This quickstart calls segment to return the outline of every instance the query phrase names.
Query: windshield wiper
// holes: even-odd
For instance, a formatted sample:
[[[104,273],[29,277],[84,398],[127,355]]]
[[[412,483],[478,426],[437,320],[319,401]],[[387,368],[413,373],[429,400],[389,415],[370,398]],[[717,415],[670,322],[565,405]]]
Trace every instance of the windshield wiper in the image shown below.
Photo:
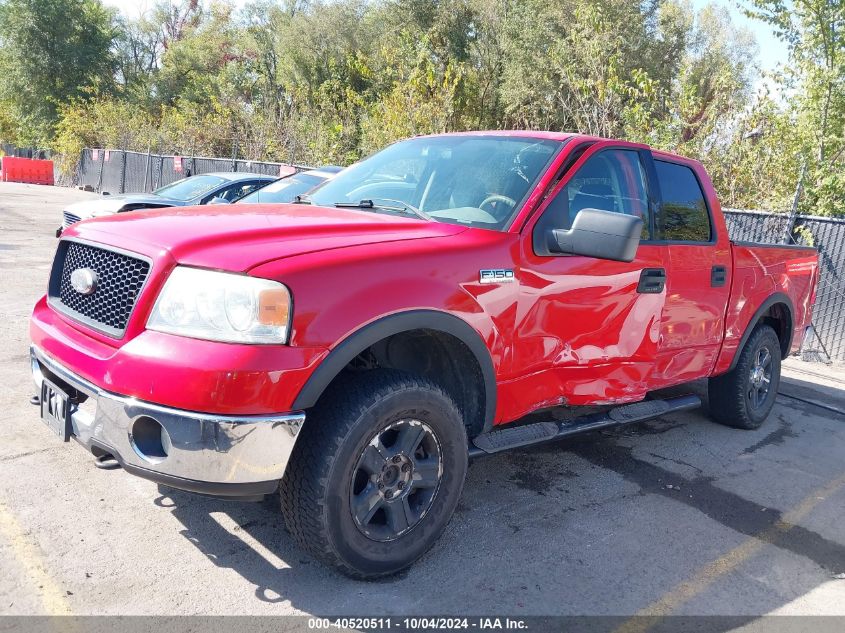
[[[294,197],[293,204],[309,204],[309,205],[313,204],[311,197],[307,194],[301,194]]]
[[[372,199],[365,199],[358,202],[335,202],[334,206],[340,208],[353,208],[368,209],[379,208],[398,211],[407,211],[418,217],[427,221],[435,221],[430,215],[410,204],[399,200],[389,199],[375,199],[379,202],[378,204]],[[381,204],[382,201],[389,204]]]

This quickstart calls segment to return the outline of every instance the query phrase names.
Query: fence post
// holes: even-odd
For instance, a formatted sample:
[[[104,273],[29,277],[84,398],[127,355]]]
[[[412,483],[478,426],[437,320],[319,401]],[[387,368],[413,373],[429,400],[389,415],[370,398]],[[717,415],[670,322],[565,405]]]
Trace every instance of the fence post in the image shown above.
[[[72,177],[74,181],[71,186],[78,186],[83,185],[82,180],[84,176],[85,170],[85,156],[86,148],[83,148],[80,155],[80,159],[78,164]]]
[[[797,214],[798,203],[802,192],[804,179],[806,174],[807,165],[806,160],[804,160],[798,182],[796,188],[788,220],[781,239],[781,243],[787,244],[792,241],[794,242],[792,235],[792,231],[794,226]]]
[[[237,138],[233,136],[232,153],[232,162],[231,171],[236,173],[237,169]]]
[[[163,174],[163,168],[164,158],[162,154],[159,154],[158,157],[159,166],[158,171],[158,181],[154,185],[154,189],[159,188]]]
[[[145,168],[143,188],[143,192],[147,193],[148,189],[148,176],[151,176],[150,172],[151,168],[151,145],[148,145],[148,150],[145,164]]]
[[[101,193],[101,187],[104,168],[105,156],[105,150],[101,150],[100,166],[96,188],[97,193]]]
[[[125,193],[126,172],[127,160],[127,153],[126,149],[127,145],[124,140],[123,146],[121,152],[122,152],[121,173],[119,192],[121,194]]]

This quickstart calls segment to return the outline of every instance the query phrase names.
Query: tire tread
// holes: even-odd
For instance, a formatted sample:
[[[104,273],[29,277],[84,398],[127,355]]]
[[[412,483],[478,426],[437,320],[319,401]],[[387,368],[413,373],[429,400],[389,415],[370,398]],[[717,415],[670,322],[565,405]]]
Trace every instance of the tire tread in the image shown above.
[[[765,418],[759,421],[752,418],[746,405],[746,377],[750,373],[753,352],[764,338],[770,338],[775,350],[780,353],[780,342],[773,328],[764,323],[756,326],[742,350],[739,351],[739,358],[733,370],[708,380],[708,393],[710,414],[720,424],[746,430],[752,430],[760,427]],[[771,389],[777,389],[779,384],[772,384]],[[779,357],[776,361],[773,354],[773,362],[779,362]]]
[[[378,369],[342,377],[310,412],[311,423],[304,425],[280,486],[281,509],[287,529],[300,546],[320,561],[353,578],[368,579],[389,575],[389,573],[366,573],[347,564],[332,545],[329,537],[326,500],[329,495],[327,484],[335,456],[356,422],[379,400],[395,393],[408,390],[426,390],[435,392],[447,401],[460,418],[459,410],[450,396],[438,385],[424,377],[388,369]]]

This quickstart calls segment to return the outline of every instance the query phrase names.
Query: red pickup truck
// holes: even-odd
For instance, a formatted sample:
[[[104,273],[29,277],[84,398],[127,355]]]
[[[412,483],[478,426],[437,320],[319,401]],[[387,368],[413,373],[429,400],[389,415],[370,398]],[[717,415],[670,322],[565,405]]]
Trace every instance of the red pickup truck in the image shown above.
[[[402,570],[429,549],[444,529],[458,502],[470,458],[607,426],[630,423],[701,404],[696,395],[662,398],[653,391],[708,377],[710,413],[720,422],[749,430],[761,425],[774,404],[782,359],[797,349],[810,318],[818,272],[817,252],[810,248],[731,243],[713,186],[700,163],[635,144],[571,134],[522,131],[436,135],[401,141],[343,171],[296,204],[201,207],[140,212],[81,222],[62,234],[46,293],[31,317],[31,363],[43,420],[64,439],[74,438],[93,453],[101,466],[114,465],[165,485],[206,494],[248,498],[279,493],[286,527],[316,557],[352,576],[369,578]],[[541,411],[560,406],[590,408],[564,422]]]

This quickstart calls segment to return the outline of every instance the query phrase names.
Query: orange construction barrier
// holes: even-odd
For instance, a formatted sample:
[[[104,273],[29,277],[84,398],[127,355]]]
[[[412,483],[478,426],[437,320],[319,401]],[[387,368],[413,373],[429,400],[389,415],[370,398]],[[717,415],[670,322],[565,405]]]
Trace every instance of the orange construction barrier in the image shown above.
[[[35,184],[50,185],[54,185],[54,168],[53,161],[22,158],[7,156],[3,156],[0,165],[0,179],[4,182],[17,182]]]

